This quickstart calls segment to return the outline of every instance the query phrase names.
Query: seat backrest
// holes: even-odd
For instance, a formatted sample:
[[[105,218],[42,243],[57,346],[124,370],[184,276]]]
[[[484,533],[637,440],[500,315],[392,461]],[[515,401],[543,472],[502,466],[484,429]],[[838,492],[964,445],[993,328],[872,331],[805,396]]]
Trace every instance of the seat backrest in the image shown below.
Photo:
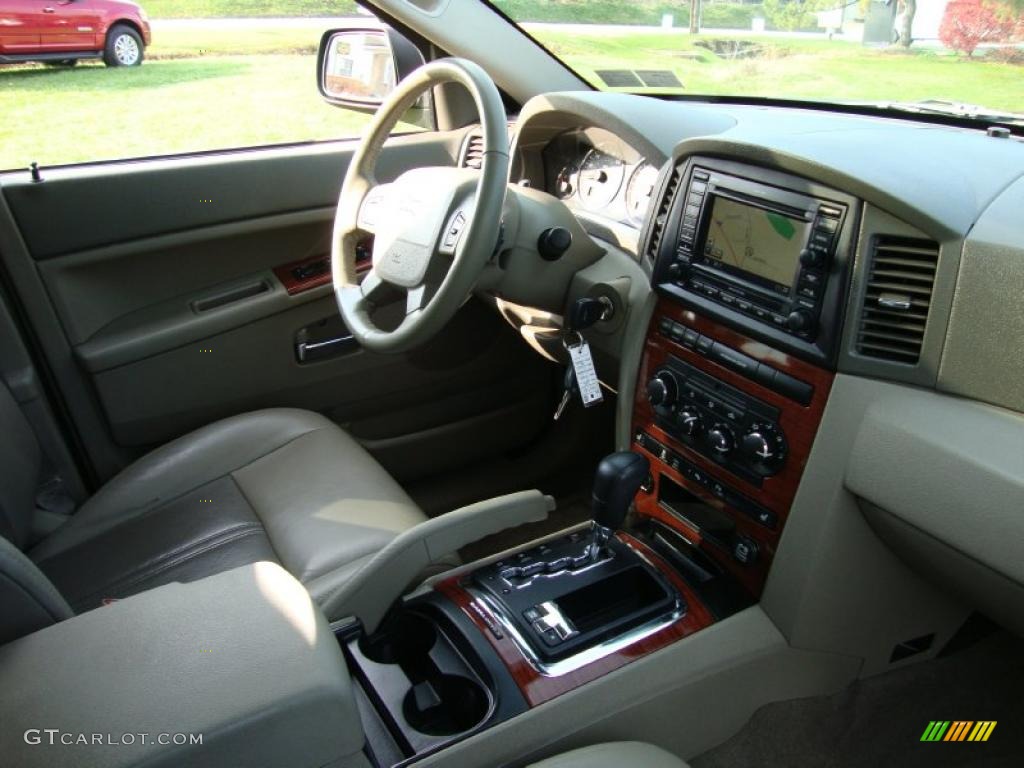
[[[0,380],[0,535],[9,540],[20,549],[24,549],[29,538],[35,505],[35,494],[40,475],[41,455],[39,444],[30,425],[5,384]]]

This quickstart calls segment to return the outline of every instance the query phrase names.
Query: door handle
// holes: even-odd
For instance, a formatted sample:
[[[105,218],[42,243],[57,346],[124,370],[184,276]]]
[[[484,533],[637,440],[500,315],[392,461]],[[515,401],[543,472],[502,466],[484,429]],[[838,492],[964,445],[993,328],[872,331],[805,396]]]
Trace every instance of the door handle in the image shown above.
[[[301,341],[296,343],[295,349],[296,357],[299,363],[306,363],[324,359],[342,354],[358,345],[353,336],[349,334],[314,342]]]

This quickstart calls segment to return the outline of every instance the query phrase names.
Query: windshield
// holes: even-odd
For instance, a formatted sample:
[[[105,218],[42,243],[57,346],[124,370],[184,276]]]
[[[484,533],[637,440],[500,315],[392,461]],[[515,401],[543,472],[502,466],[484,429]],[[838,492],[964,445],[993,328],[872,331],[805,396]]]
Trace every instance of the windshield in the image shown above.
[[[700,0],[672,2],[660,0],[493,0],[494,5],[595,88],[628,92],[748,97],[870,104],[901,109],[976,117],[1000,117],[992,113],[1024,113],[1024,0],[765,0],[756,3],[737,0]]]

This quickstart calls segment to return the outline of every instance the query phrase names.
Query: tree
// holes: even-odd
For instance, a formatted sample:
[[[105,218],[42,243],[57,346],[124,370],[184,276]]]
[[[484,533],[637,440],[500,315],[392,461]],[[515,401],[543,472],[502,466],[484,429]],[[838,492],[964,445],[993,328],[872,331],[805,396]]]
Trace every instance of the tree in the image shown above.
[[[902,47],[909,48],[913,42],[912,33],[913,22],[917,8],[917,4],[916,0],[902,0],[902,14],[899,32],[899,42]]]
[[[763,8],[768,19],[776,29],[787,30],[795,30],[808,26],[813,20],[812,14],[816,11],[829,9],[836,7],[836,0],[764,0]]]
[[[948,47],[970,57],[980,44],[986,42],[1001,42],[1010,39],[1017,29],[1020,18],[1019,12],[1014,10],[1007,4],[1001,4],[986,0],[950,0],[946,8],[939,30],[940,41]]]

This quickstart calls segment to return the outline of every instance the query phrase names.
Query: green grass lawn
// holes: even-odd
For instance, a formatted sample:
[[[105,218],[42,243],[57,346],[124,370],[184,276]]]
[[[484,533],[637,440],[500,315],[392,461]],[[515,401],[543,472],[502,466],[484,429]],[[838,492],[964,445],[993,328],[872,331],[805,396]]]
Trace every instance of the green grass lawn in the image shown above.
[[[755,58],[729,60],[695,45],[687,35],[676,33],[628,34],[614,37],[563,33],[545,29],[532,32],[540,41],[594,84],[602,85],[594,70],[613,68],[671,69],[683,84],[682,93],[736,95],[836,101],[940,99],[980,104],[993,108],[1024,112],[1024,67],[992,61],[962,59],[935,51],[874,49],[852,43],[804,38],[783,41],[749,38],[763,46],[763,54]],[[700,36],[704,41],[716,38],[712,35]]]
[[[159,28],[154,34],[151,46],[145,51],[149,60],[206,56],[268,54],[315,54],[322,34],[326,30],[289,27],[250,28],[239,30],[230,30],[219,27],[203,27],[201,22],[194,25]],[[310,82],[314,82],[315,59],[311,59],[309,74]]]
[[[332,107],[321,101],[314,82],[315,59],[309,56],[274,55],[224,56],[149,62],[136,69],[111,69],[98,65],[81,65],[71,70],[28,69],[0,72],[0,169],[24,167],[33,159],[43,165],[177,153],[308,140],[320,140],[358,135],[370,116]]]
[[[126,70],[86,62],[68,70],[31,66],[0,67],[0,169],[24,167],[32,160],[47,165],[356,136],[369,117],[323,104],[315,86],[315,50],[321,30],[285,28],[226,30],[191,26],[165,29],[156,35],[143,67]],[[598,83],[594,70],[609,68],[670,68],[683,83],[682,93],[745,95],[841,101],[947,99],[1024,112],[1024,67],[990,61],[965,61],[928,51],[894,52],[821,39],[764,40],[760,57],[730,60],[697,45],[684,33],[600,35],[534,30],[535,35],[582,74]]]

